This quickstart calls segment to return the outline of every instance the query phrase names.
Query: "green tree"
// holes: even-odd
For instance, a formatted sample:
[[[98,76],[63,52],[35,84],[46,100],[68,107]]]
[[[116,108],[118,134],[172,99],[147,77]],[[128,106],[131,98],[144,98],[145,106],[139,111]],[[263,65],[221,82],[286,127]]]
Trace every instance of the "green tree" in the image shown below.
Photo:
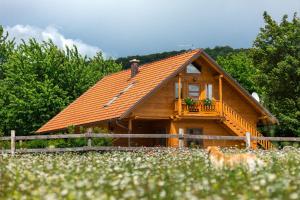
[[[135,58],[139,60],[140,60],[140,64],[143,65],[143,64],[159,60],[172,56],[177,55],[186,51],[188,50],[180,50],[178,51],[174,51],[158,53],[146,55],[138,55],[125,57],[121,57],[117,59],[116,58],[116,62],[121,64],[122,65],[124,69],[126,69],[130,68],[130,64],[129,61]],[[225,56],[231,53],[245,52],[249,49],[234,49],[228,46],[217,46],[213,48],[205,48],[204,51],[210,55],[213,59],[215,59],[219,56]]]
[[[5,63],[8,57],[11,53],[14,47],[14,42],[9,40],[8,39],[8,34],[4,32],[4,30],[2,26],[0,24],[0,80],[4,78],[3,63]]]
[[[256,84],[254,78],[255,75],[259,73],[258,69],[256,69],[253,65],[252,59],[250,57],[247,52],[240,52],[238,53],[231,53],[228,55],[222,56],[218,56],[217,59],[217,63],[227,72],[234,78],[250,93],[255,92],[261,93],[260,89]]]
[[[214,59],[216,60],[218,57],[219,56],[223,56],[221,57],[231,54],[233,54],[241,52],[247,52],[248,50],[249,49],[245,49],[241,48],[235,49],[229,46],[216,46],[213,48],[205,48],[204,51]]]
[[[5,59],[1,62],[2,76],[0,80],[0,129],[7,133],[11,129],[16,129],[18,134],[29,134],[36,130],[89,88],[104,76],[108,74],[121,70],[121,66],[110,59],[104,59],[101,53],[91,58],[88,58],[79,54],[76,47],[64,50],[60,49],[50,41],[45,41],[40,43],[31,38],[28,42],[23,41],[20,45],[14,47],[1,45],[3,48],[2,52],[7,52],[7,48],[11,48],[7,54],[3,54]],[[6,36],[5,41],[10,44]]]
[[[295,135],[300,136],[300,20],[295,14],[290,22],[287,15],[284,16],[279,24],[274,20],[265,11],[264,15],[265,25],[261,30],[253,44],[252,55],[254,65],[262,72],[257,74],[257,78],[258,84],[264,92],[264,100],[265,104],[278,118],[280,122],[280,125],[276,131],[276,135]]]

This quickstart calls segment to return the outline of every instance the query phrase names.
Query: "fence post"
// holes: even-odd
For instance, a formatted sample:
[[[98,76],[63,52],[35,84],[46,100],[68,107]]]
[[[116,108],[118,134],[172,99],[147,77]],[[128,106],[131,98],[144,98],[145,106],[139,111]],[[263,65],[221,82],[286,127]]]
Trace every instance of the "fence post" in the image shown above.
[[[15,130],[11,130],[11,155],[14,156],[15,154],[15,149],[16,151],[15,146],[15,138],[16,140],[15,135]]]
[[[183,128],[179,128],[179,132],[178,136],[179,142],[178,144],[180,149],[184,147],[184,141],[183,138],[184,140],[183,134],[184,136],[184,129]]]
[[[19,140],[19,145],[20,149],[23,149],[23,144],[22,140]]]
[[[246,132],[245,137],[246,147],[247,149],[251,149],[251,136],[250,132]]]
[[[89,128],[86,135],[87,137],[87,146],[90,147],[92,146],[92,141],[91,136],[92,132],[92,128]]]

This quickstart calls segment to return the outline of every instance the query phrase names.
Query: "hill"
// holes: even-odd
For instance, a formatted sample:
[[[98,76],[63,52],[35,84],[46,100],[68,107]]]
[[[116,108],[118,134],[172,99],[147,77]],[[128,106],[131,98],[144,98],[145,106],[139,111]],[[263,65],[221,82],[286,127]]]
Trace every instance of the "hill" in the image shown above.
[[[130,60],[135,58],[139,60],[141,65],[147,63],[162,59],[168,57],[181,53],[188,50],[181,50],[177,51],[174,51],[157,53],[153,54],[143,55],[138,55],[123,57],[116,59],[116,62],[122,65],[124,69],[126,69],[130,67],[130,63],[129,62]],[[235,49],[229,46],[217,46],[213,48],[206,48],[204,49],[206,53],[208,53],[212,58],[216,60],[218,56],[225,56],[231,53],[236,53],[246,51],[249,49],[245,49],[239,48],[241,49]]]

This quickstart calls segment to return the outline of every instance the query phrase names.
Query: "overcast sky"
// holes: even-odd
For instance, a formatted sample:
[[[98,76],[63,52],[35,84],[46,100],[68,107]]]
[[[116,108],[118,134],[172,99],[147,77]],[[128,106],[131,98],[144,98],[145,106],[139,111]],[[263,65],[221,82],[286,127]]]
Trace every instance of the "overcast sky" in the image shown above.
[[[0,23],[16,38],[28,38],[33,36],[41,40],[51,38],[57,45],[62,46],[76,44],[82,53],[92,55],[101,49],[106,55],[115,57],[131,55],[152,53],[193,47],[213,47],[217,45],[229,45],[236,48],[243,47],[250,47],[263,23],[262,13],[266,10],[274,18],[279,21],[284,14],[292,16],[294,12],[300,13],[300,0],[209,0],[205,1],[197,0],[0,0]]]

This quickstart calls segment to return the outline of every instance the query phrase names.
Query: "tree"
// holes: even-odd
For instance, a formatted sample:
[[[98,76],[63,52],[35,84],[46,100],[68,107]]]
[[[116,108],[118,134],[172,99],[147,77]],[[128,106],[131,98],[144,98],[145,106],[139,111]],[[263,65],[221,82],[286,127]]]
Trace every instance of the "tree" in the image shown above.
[[[260,88],[256,85],[254,78],[255,75],[259,73],[259,72],[253,65],[252,59],[250,57],[247,52],[240,52],[238,53],[231,53],[228,55],[222,56],[218,56],[217,61],[218,64],[227,72],[234,78],[250,93],[255,92],[261,93],[261,92]]]
[[[223,57],[224,56],[231,54],[235,54],[241,52],[246,52],[249,50],[247,49],[239,48],[235,49],[229,46],[216,46],[213,48],[205,48],[204,51],[208,54],[214,59],[217,60],[218,57],[221,56]]]
[[[173,51],[158,53],[146,55],[138,55],[125,57],[121,57],[117,59],[116,58],[116,62],[121,64],[122,65],[124,69],[126,69],[130,68],[130,63],[129,61],[135,58],[136,59],[140,60],[140,64],[143,65],[143,64],[159,60],[172,56],[177,55],[186,51],[189,51],[187,50],[181,50],[179,51]],[[248,49],[234,49],[228,46],[217,46],[213,48],[205,48],[204,51],[210,55],[213,59],[215,59],[219,56],[225,56],[231,53],[245,52]]]
[[[0,80],[4,78],[3,65],[3,63],[5,63],[8,57],[11,53],[14,47],[14,42],[9,40],[8,39],[8,34],[4,32],[4,30],[2,26],[0,24]]]
[[[264,100],[265,104],[277,117],[279,119],[280,125],[276,131],[277,135],[289,136],[294,135],[300,136],[300,20],[294,13],[292,20],[288,22],[288,16],[284,15],[280,23],[275,22],[265,11],[264,16],[265,26],[261,30],[253,44],[252,55],[254,65],[260,70],[256,77],[258,84],[264,92]]]
[[[108,74],[121,70],[121,66],[117,64],[111,59],[104,59],[101,53],[91,58],[88,58],[79,54],[76,47],[64,50],[60,49],[51,41],[45,41],[40,43],[31,38],[28,42],[23,41],[20,45],[11,48],[7,54],[0,54],[5,58],[1,64],[2,73],[3,77],[0,81],[0,129],[8,133],[10,129],[16,129],[18,134],[24,135],[29,134],[36,130],[59,112],[104,76]],[[4,50],[0,52],[8,52],[9,45],[2,45]],[[6,39],[7,44],[11,44]]]

